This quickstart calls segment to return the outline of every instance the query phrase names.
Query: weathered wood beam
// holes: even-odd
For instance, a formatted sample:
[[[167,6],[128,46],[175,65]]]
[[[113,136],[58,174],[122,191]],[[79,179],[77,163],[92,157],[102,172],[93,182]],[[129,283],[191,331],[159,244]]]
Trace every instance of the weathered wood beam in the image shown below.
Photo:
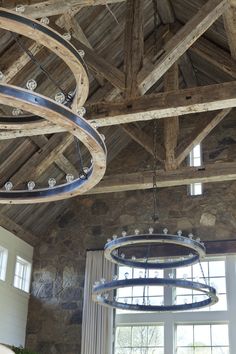
[[[173,116],[165,119],[164,124],[164,135],[165,157],[166,155],[165,162],[165,166],[166,170],[171,170],[176,168],[175,153],[175,149],[177,145],[178,140],[179,128],[179,120],[178,116]],[[176,90],[178,90],[179,86],[179,77],[178,62],[175,62],[172,66],[166,73],[164,76],[164,88],[165,92],[170,92]],[[167,36],[167,41],[169,37],[170,39],[171,34]]]
[[[190,58],[189,57],[188,53],[185,53],[180,57],[179,62],[179,68],[182,74],[186,87],[188,87],[189,88],[198,86],[197,78],[195,72]]]
[[[137,76],[143,64],[144,45],[143,22],[143,0],[127,0],[126,13],[125,37],[124,42],[124,67],[126,86],[126,90],[125,94],[126,98],[130,97],[134,97],[139,95],[138,85],[137,80]]]
[[[229,162],[227,163],[217,163],[206,165],[200,168],[187,167],[171,171],[157,170],[157,188],[180,186],[198,182],[205,183],[222,182],[236,180],[236,162]],[[105,176],[102,182],[101,182],[94,188],[85,194],[93,194],[110,193],[137,190],[153,189],[153,171],[147,171],[109,176]]]
[[[122,91],[126,90],[125,89],[125,74],[120,70],[111,64],[106,60],[99,55],[93,50],[91,49],[86,45],[79,41],[74,37],[72,37],[71,42],[77,49],[84,50],[85,54],[85,60],[87,65],[94,71],[99,75],[103,76],[106,79],[110,82],[117,88]],[[59,32],[59,33],[63,31],[62,30],[59,26],[54,25],[53,28]]]
[[[75,17],[75,14],[80,11],[78,10],[76,12],[71,10],[59,17],[59,20],[55,22],[58,26],[64,28],[72,34],[78,41],[82,43],[87,47],[93,50],[93,48],[90,43],[80,25]],[[104,81],[103,78],[99,74],[95,72],[94,75],[101,87],[102,86],[104,85]]]
[[[155,0],[157,10],[163,24],[167,24],[175,22],[175,16],[173,8],[171,2],[170,4],[170,0]]]
[[[31,17],[35,18],[39,18],[47,16],[48,17],[57,15],[62,14],[76,7],[86,6],[107,5],[115,3],[123,2],[125,0],[47,0],[49,1],[45,1],[36,3],[29,5],[25,5],[25,9],[24,14]]]
[[[236,59],[236,1],[234,0],[228,0],[229,2],[229,7],[225,12],[223,17],[224,19],[224,23],[227,36],[232,58],[235,59]]]
[[[35,153],[17,172],[10,178],[14,185],[18,185],[29,178],[33,180],[42,174],[55,160],[59,153],[63,153],[68,146],[74,141],[73,137],[69,134],[63,135],[59,134],[52,136],[49,140],[47,144],[45,144],[43,148]]]
[[[174,91],[143,96],[135,99],[118,102],[103,102],[91,104],[86,106],[87,112],[86,119],[93,125],[100,127],[123,124],[139,121],[145,121],[157,119],[162,119],[176,115],[181,116],[181,115],[190,114],[236,107],[236,81],[225,83],[191,88]],[[18,137],[46,134],[65,131],[62,127],[51,125],[40,128],[33,128],[26,131],[0,131],[0,139],[8,139]]]
[[[235,60],[231,57],[229,53],[224,50],[208,40],[206,38],[202,37],[197,41],[190,48],[190,52],[192,52],[196,54],[203,59],[224,73],[231,76],[232,78],[236,79],[236,60]]]
[[[236,81],[219,84],[196,87],[163,93],[148,95],[130,100],[119,102],[103,102],[87,106],[87,118],[92,124],[96,124],[98,127],[119,124],[123,124],[138,121],[144,121],[188,114],[197,113],[235,107],[236,105]]]
[[[226,109],[219,112],[214,116],[209,118],[208,117],[204,117],[204,118],[197,126],[194,130],[191,135],[187,136],[177,148],[176,151],[176,162],[178,166],[180,165],[193,149],[196,145],[200,144],[211,131],[231,112],[231,109]]]
[[[154,156],[153,139],[146,133],[140,128],[133,124],[127,124],[123,125],[123,130],[135,141],[140,145],[148,152],[152,155]],[[157,159],[161,162],[163,163],[165,158],[165,151],[162,145],[161,144],[157,144]]]
[[[72,163],[61,153],[59,153],[56,157],[55,155],[55,160],[54,162],[59,168],[62,171],[66,174],[70,173],[77,177],[78,173],[78,172]],[[41,149],[47,144],[49,140],[46,136],[42,135],[38,136],[35,136],[31,137],[31,139],[35,144],[37,146]]]
[[[152,66],[151,69],[149,64],[145,65],[138,75],[138,81],[142,92],[143,89],[147,90],[155,84],[168,70],[189,48],[216,20],[218,17],[222,15],[227,8],[228,4],[228,0],[209,0],[187,24],[183,27],[178,32],[164,47],[160,55],[160,56]]]

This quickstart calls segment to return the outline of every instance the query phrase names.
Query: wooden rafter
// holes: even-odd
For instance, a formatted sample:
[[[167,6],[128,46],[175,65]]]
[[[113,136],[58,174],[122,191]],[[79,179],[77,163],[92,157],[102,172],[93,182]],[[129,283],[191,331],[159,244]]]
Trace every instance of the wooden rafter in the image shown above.
[[[171,0],[155,0],[157,10],[163,24],[169,24],[175,22],[175,16],[172,5],[170,1]]]
[[[236,1],[234,0],[229,0],[229,8],[225,11],[224,16],[224,20],[225,28],[227,35],[231,53],[233,59],[236,59]]]
[[[236,89],[236,81],[219,84],[211,85],[178,90],[165,93],[161,93],[149,95],[122,102],[99,103],[91,105],[87,107],[87,118],[99,126],[105,126],[119,124],[123,124],[138,121],[143,121],[171,117],[175,115],[181,115],[190,114],[235,107],[236,105],[236,99],[235,95]]]
[[[209,0],[187,24],[165,45],[159,57],[150,69],[149,63],[143,67],[139,74],[138,79],[139,85],[141,86],[140,89],[145,88],[146,91],[156,83],[168,70],[189,48],[216,20],[220,16],[222,15],[227,8],[228,4],[227,0]],[[147,76],[147,72],[149,73]]]
[[[178,140],[179,128],[179,120],[178,116],[173,116],[168,118],[164,122],[164,136],[165,156],[166,154],[165,163],[165,167],[167,170],[176,169],[175,154],[175,149],[177,145]],[[179,77],[178,62],[175,62],[172,66],[166,73],[164,76],[164,89],[166,93],[171,91],[178,90],[179,86]],[[167,40],[172,36],[170,35],[165,39]]]
[[[62,154],[64,153],[58,153],[57,157],[56,155],[55,158],[54,162],[65,174],[69,174],[68,173],[75,175],[73,176],[77,176],[78,172],[71,162]],[[42,135],[38,135],[40,136],[35,136],[31,137],[31,140],[41,149],[47,144],[49,140],[46,136]]]
[[[227,52],[218,46],[211,42],[205,38],[201,37],[198,41],[196,41],[190,49],[190,53],[191,52],[195,54],[211,65],[218,69],[224,73],[236,79],[236,60],[233,59],[228,52]]]
[[[57,15],[62,14],[70,10],[78,7],[103,5],[107,5],[115,3],[117,3],[125,1],[126,0],[47,0],[49,1],[44,1],[25,6],[25,10],[24,14],[31,17],[35,18],[39,18],[47,16],[48,17]]]
[[[222,182],[236,180],[236,162],[229,162],[227,163],[217,163],[206,165],[200,168],[187,167],[178,169],[174,171],[157,170],[157,188],[180,186],[198,182],[205,183]],[[153,170],[126,174],[105,176],[102,182],[101,182],[94,188],[85,194],[94,194],[118,192],[149,189],[153,188]]]
[[[176,160],[177,166],[179,166],[189,154],[194,147],[198,144],[202,142],[211,131],[231,112],[231,109],[226,109],[219,112],[215,115],[214,116],[209,118],[207,117],[203,117],[202,121],[197,126],[192,133],[192,134],[182,141],[182,143],[177,147],[176,152]]]
[[[87,110],[87,119],[91,124],[95,124],[100,127],[130,123],[140,121],[146,121],[156,119],[162,119],[176,115],[180,116],[182,115],[232,108],[236,106],[236,81],[226,83],[204,86],[202,86],[163,93],[148,95],[130,100],[118,102],[104,102],[96,103],[86,106]],[[46,134],[65,131],[62,127],[50,125],[40,128],[33,128],[26,131],[13,131],[0,132],[0,139],[7,139],[19,137]]]
[[[185,53],[180,57],[179,62],[179,68],[184,80],[186,87],[188,87],[189,88],[198,86],[197,78],[191,61],[188,54],[189,53]]]
[[[144,40],[143,29],[143,0],[127,0],[126,19],[125,31],[124,54],[124,66],[126,86],[126,98],[138,96],[139,94],[137,79],[138,73],[142,67],[143,63]]]

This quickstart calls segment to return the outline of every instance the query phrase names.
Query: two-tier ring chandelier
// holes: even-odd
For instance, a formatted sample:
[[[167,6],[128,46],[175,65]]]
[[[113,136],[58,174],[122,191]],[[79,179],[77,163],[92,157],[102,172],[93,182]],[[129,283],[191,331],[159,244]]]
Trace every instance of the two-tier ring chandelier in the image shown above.
[[[13,204],[46,202],[68,198],[85,192],[95,186],[103,178],[106,167],[106,149],[103,136],[98,133],[96,129],[84,119],[85,110],[83,106],[88,96],[89,82],[86,66],[83,57],[83,51],[77,50],[70,42],[70,34],[61,35],[48,26],[49,21],[46,17],[38,21],[28,18],[22,14],[24,7],[18,5],[15,12],[0,8],[0,28],[9,31],[18,45],[38,67],[41,71],[58,89],[54,99],[35,92],[38,83],[33,79],[28,80],[25,88],[7,84],[4,70],[0,70],[0,104],[12,107],[12,114],[0,117],[0,129],[22,131],[26,132],[37,127],[40,135],[40,128],[48,124],[57,125],[75,137],[77,150],[81,143],[90,155],[91,165],[85,168],[82,163],[81,150],[78,151],[79,163],[79,171],[76,177],[69,173],[62,184],[57,185],[55,178],[49,178],[47,187],[37,188],[34,181],[26,181],[26,189],[15,190],[11,181],[5,182],[5,190],[0,190],[0,203],[13,203]],[[63,60],[73,74],[76,85],[75,89],[68,93],[54,80],[52,76],[36,58],[30,50],[26,48],[18,35],[27,37],[35,41],[41,46],[46,48]]]
[[[215,289],[207,283],[201,263],[206,254],[206,249],[204,243],[198,238],[194,239],[191,233],[187,236],[182,235],[182,231],[178,231],[176,235],[168,233],[168,229],[164,229],[162,234],[154,232],[154,228],[150,227],[148,233],[141,233],[136,229],[133,235],[127,235],[127,232],[123,231],[121,238],[114,234],[113,239],[108,239],[104,251],[104,255],[106,259],[119,266],[125,266],[131,268],[144,269],[144,278],[141,274],[138,278],[130,278],[127,272],[124,279],[120,279],[116,273],[111,280],[102,279],[94,284],[92,292],[92,296],[94,301],[102,305],[114,308],[126,310],[156,312],[181,311],[198,309],[215,304],[218,300]],[[189,290],[199,294],[198,300],[181,304],[175,303],[173,299],[171,303],[165,303],[165,298],[163,304],[151,303],[152,298],[149,297],[149,288],[153,289],[152,294],[156,292],[156,287],[164,287],[189,289]],[[185,279],[165,278],[160,278],[157,271],[154,277],[149,276],[150,270],[157,269],[173,269],[192,265],[199,262],[203,277],[204,283]],[[152,218],[155,223],[158,222],[157,171],[157,122],[155,119],[154,123],[153,156],[153,214]],[[136,302],[135,296],[125,297],[119,296],[119,290],[134,288],[134,294],[137,287],[142,289],[142,303]],[[167,249],[171,246],[170,253]],[[177,253],[172,257],[172,252]],[[165,252],[162,248],[166,248]]]
[[[113,240],[109,239],[105,246],[104,255],[110,261],[121,266],[127,266],[131,268],[145,269],[145,275],[138,278],[130,278],[127,272],[124,279],[119,279],[116,274],[111,281],[101,280],[96,282],[93,287],[93,300],[104,306],[125,310],[156,312],[183,311],[198,309],[215,304],[218,300],[215,289],[206,282],[191,281],[184,279],[165,278],[153,277],[148,277],[148,270],[153,269],[171,269],[194,264],[201,261],[204,258],[206,251],[204,244],[198,239],[194,240],[193,235],[183,236],[181,231],[178,231],[177,235],[169,234],[167,229],[163,229],[163,233],[154,233],[154,229],[150,228],[148,234],[140,234],[138,230],[132,235],[128,235],[124,231],[119,239],[115,234]],[[147,291],[151,287],[165,287],[189,289],[201,295],[201,300],[194,302],[179,304],[174,303],[170,304],[157,305],[152,303]],[[156,245],[169,245],[182,247],[187,252],[182,252],[184,255],[173,257],[172,259],[159,257],[151,254],[151,248]],[[143,287],[142,303],[134,303],[135,298],[124,299],[118,297],[119,289],[130,288]],[[137,246],[141,246],[142,250],[147,249],[147,253],[143,257],[135,256],[135,252],[139,252]]]

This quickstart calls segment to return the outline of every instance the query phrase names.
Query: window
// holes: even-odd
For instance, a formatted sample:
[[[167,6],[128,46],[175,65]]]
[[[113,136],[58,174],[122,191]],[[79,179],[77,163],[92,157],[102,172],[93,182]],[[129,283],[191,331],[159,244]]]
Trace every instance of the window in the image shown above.
[[[176,278],[182,278],[187,280],[194,281],[207,284],[215,287],[218,292],[219,302],[213,306],[203,309],[197,311],[212,311],[227,310],[226,288],[225,267],[225,261],[221,260],[214,260],[212,261],[205,261],[200,264],[198,263],[192,266],[180,268],[176,270]],[[192,291],[185,289],[178,288],[176,291],[176,304],[182,304],[190,302],[199,301],[206,299],[205,295],[201,295],[196,291]]]
[[[18,256],[17,255],[15,270],[14,283],[14,287],[15,287],[26,292],[29,292],[30,285],[31,269],[31,263]]]
[[[202,165],[202,160],[201,145],[199,144],[194,147],[194,149],[190,152],[189,159],[189,165],[192,167],[198,167]],[[194,184],[190,184],[190,195],[194,196],[198,195],[202,195],[203,192],[202,183],[192,183]]]
[[[164,327],[161,325],[157,325],[153,326],[125,326],[117,327],[116,332],[115,354],[164,354]]]
[[[6,273],[7,264],[8,252],[6,249],[0,246],[0,280],[5,281]]]
[[[219,302],[211,307],[204,308],[197,310],[180,312],[160,313],[116,311],[115,323],[116,329],[116,335],[114,345],[114,354],[210,354],[236,354],[236,340],[235,336],[236,320],[236,307],[235,303],[236,289],[236,256],[228,256],[226,257],[211,257],[201,262],[202,270],[198,263],[192,266],[170,270],[159,271],[158,277],[176,277],[182,279],[194,280],[215,286],[218,290]],[[157,295],[159,303],[170,304],[172,300],[181,303],[199,300],[203,296],[188,290],[178,288],[174,289],[167,287],[159,287]],[[141,289],[138,290],[134,288],[129,290],[129,294],[121,293],[123,299],[127,297],[127,302],[135,301],[131,299],[132,293],[140,302],[142,297]],[[119,278],[135,276],[134,270],[126,267],[120,267]],[[151,304],[155,302],[150,290],[146,289]],[[136,270],[136,276],[145,276],[139,272],[144,270]],[[153,331],[153,341],[150,341],[150,331]],[[157,276],[157,274],[152,270],[149,276]]]
[[[205,324],[203,325],[178,325],[177,327],[176,354],[229,354],[228,324]]]

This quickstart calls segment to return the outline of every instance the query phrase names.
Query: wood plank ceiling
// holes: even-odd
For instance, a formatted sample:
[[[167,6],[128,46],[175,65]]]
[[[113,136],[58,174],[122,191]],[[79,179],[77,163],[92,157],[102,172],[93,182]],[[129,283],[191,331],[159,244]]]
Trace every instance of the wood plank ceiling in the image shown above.
[[[85,50],[85,60],[89,69],[90,87],[86,118],[100,126],[99,131],[105,134],[108,151],[108,174],[92,193],[97,193],[148,188],[152,187],[152,171],[143,171],[113,175],[112,170],[113,163],[129,144],[139,144],[151,158],[153,154],[152,137],[149,133],[152,129],[153,119],[157,118],[158,130],[161,142],[158,146],[159,174],[159,186],[171,186],[198,181],[208,182],[236,179],[235,162],[207,166],[203,172],[181,166],[193,146],[203,140],[230,112],[235,105],[236,79],[236,26],[236,6],[234,0],[76,0],[51,0],[45,1],[35,0],[27,2],[25,13],[34,18],[49,16],[51,26],[62,33],[69,32],[73,35],[72,42],[76,47]],[[49,177],[55,177],[59,183],[67,173],[78,174],[78,160],[73,139],[59,127],[48,126],[43,130],[32,130],[29,137],[20,131],[0,131],[0,183],[2,187],[6,181],[11,180],[15,186],[32,179],[39,184],[45,184]],[[39,235],[48,232],[62,212],[66,212],[70,207],[71,200],[41,205],[0,206],[0,215],[1,225],[14,232],[27,241],[35,244]],[[24,86],[28,79],[33,77],[38,81],[38,92],[54,97],[56,90],[14,41],[10,33],[0,30],[0,70],[4,72],[7,83]],[[57,58],[46,49],[23,37],[22,42],[47,69],[65,90],[73,90],[74,80],[68,68]],[[195,126],[184,142],[178,138],[181,131],[181,116],[190,113]],[[22,1],[2,0],[1,6],[12,9]],[[0,106],[1,114],[9,113],[13,108]],[[209,114],[204,112],[209,110],[222,110]],[[209,89],[203,85],[215,85]],[[196,112],[203,112],[199,115],[191,114]]]

